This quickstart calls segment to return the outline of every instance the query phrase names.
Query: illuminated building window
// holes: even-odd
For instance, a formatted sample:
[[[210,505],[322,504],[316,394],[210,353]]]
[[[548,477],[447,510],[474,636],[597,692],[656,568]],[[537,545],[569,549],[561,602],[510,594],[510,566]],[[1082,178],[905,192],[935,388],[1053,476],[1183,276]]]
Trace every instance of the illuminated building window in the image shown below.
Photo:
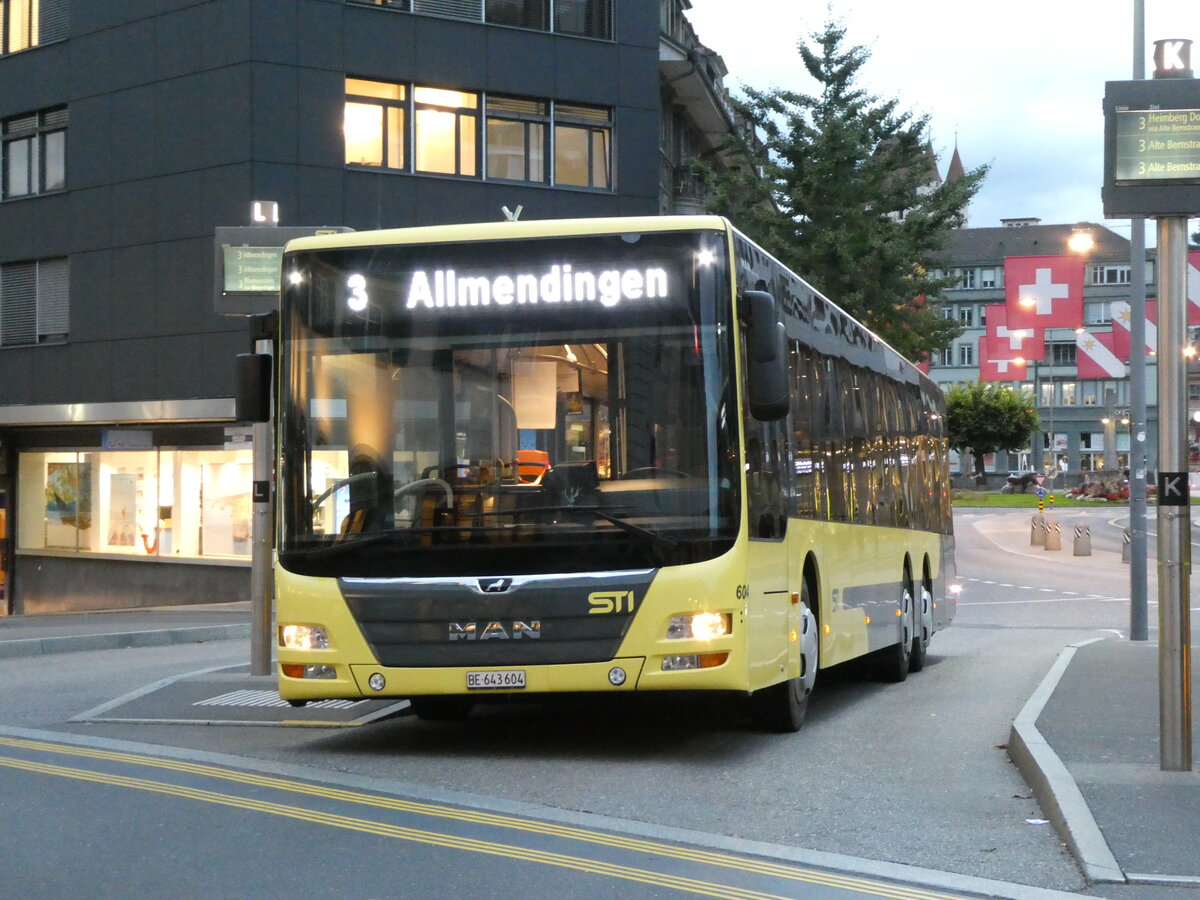
[[[67,35],[69,0],[0,0],[0,55],[22,51],[55,41],[65,39]]]
[[[612,190],[612,111],[607,108],[558,103],[547,99],[495,96],[424,85],[400,84],[347,77],[344,110],[345,164],[396,171]]]
[[[415,169],[420,172],[469,176],[478,174],[478,118],[479,94],[424,86],[417,86],[413,88],[414,102],[414,153]]]
[[[406,85],[346,78],[347,99],[344,114],[345,160],[347,164],[377,166],[395,169],[405,169]]]
[[[250,559],[252,459],[250,450],[186,450],[162,447],[141,451],[57,451],[20,453],[18,467],[20,488],[29,501],[22,504],[17,518],[17,551],[47,551],[112,555],[148,559]]]

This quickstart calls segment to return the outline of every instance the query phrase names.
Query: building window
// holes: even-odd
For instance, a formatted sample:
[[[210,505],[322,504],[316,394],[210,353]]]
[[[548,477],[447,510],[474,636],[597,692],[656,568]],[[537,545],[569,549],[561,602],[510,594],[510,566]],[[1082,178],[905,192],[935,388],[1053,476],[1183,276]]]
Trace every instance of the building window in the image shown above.
[[[941,318],[948,320],[954,320],[956,317],[956,307],[949,304],[945,304],[939,310]]]
[[[414,156],[415,170],[421,172],[475,177],[478,173],[478,120],[479,94],[425,86],[414,86]]]
[[[613,35],[612,12],[614,0],[346,0],[351,3],[381,7],[421,14],[543,31],[552,31],[564,34],[611,40]]]
[[[958,365],[963,366],[970,366],[974,365],[974,346],[968,343],[958,344]]]
[[[958,313],[958,320],[961,325],[965,327],[974,327],[974,307],[967,305],[959,308]]]
[[[69,332],[69,265],[66,257],[0,264],[0,347],[30,346],[41,343],[62,343]]]
[[[390,83],[347,77],[344,110],[345,161],[347,165],[518,182],[612,190],[612,115],[610,109],[559,103],[544,99],[491,96],[429,86]],[[480,130],[481,108],[484,125]]]
[[[1110,301],[1105,301],[1085,300],[1084,305],[1084,324],[1089,325],[1104,325],[1111,322]]]
[[[1092,284],[1097,285],[1124,285],[1130,283],[1130,265],[1101,265],[1091,266]]]
[[[957,287],[961,289],[973,289],[976,285],[976,271],[972,268],[958,270],[959,278],[959,282]]]
[[[67,111],[65,106],[5,119],[0,125],[0,138],[3,148],[3,174],[2,197],[6,200],[66,189],[66,139]]]
[[[548,179],[547,158],[547,143],[549,135],[549,104],[544,101],[489,96],[486,101],[487,178],[492,179],[545,183]]]
[[[612,39],[612,0],[553,0],[554,10],[554,30],[560,33],[604,39]]]
[[[26,551],[48,550],[165,559],[250,559],[252,462],[250,450],[185,450],[161,448],[143,451],[64,451],[20,453],[18,467],[22,503],[18,511],[17,548]]]
[[[549,29],[549,0],[486,0],[485,7],[486,21],[490,24],[505,25],[545,31]]]
[[[0,55],[26,50],[52,42],[65,39],[68,35],[68,14],[69,0],[0,0]]]
[[[556,184],[606,189],[611,189],[611,140],[612,130],[611,113],[608,109],[588,106],[556,104],[554,135],[554,180]]]
[[[347,99],[344,112],[345,163],[400,169],[405,169],[407,94],[406,85],[346,78]]]
[[[1074,366],[1076,362],[1077,343],[1073,342],[1068,343],[1064,342],[1055,342],[1046,345],[1051,352],[1051,365],[1056,367],[1059,366]]]
[[[992,288],[996,287],[996,268],[982,268],[980,271],[980,288]]]
[[[942,350],[940,354],[940,365],[945,366],[954,366],[954,355],[953,348],[947,347]]]

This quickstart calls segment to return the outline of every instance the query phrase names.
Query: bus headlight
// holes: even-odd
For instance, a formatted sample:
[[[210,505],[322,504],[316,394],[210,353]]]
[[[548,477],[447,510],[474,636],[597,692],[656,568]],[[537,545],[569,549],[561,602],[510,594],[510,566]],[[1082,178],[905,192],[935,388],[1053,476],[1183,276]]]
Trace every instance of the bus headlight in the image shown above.
[[[666,635],[668,639],[712,640],[730,634],[732,629],[732,616],[728,613],[715,613],[708,612],[672,617],[669,622]]]
[[[295,650],[319,650],[328,649],[330,645],[327,632],[324,627],[315,625],[281,625],[279,629],[279,646],[286,649]]]

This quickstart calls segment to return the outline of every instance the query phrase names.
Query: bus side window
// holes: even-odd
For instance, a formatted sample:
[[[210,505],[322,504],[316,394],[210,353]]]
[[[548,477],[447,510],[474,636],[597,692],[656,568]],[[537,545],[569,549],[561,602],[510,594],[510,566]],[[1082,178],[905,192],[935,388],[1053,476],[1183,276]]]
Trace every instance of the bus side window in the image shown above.
[[[786,437],[784,431],[785,422],[766,423],[750,420],[747,424],[746,452],[749,526],[749,536],[757,538],[781,538],[785,535],[788,510],[784,487],[784,477],[787,470]]]

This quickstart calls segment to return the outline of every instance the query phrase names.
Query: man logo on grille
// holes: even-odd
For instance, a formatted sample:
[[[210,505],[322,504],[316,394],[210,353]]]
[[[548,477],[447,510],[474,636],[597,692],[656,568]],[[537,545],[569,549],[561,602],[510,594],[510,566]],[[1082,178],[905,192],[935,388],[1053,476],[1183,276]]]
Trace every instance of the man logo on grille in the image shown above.
[[[478,583],[480,591],[486,593],[497,593],[506,592],[512,585],[512,578],[495,578],[493,579],[480,579]]]

